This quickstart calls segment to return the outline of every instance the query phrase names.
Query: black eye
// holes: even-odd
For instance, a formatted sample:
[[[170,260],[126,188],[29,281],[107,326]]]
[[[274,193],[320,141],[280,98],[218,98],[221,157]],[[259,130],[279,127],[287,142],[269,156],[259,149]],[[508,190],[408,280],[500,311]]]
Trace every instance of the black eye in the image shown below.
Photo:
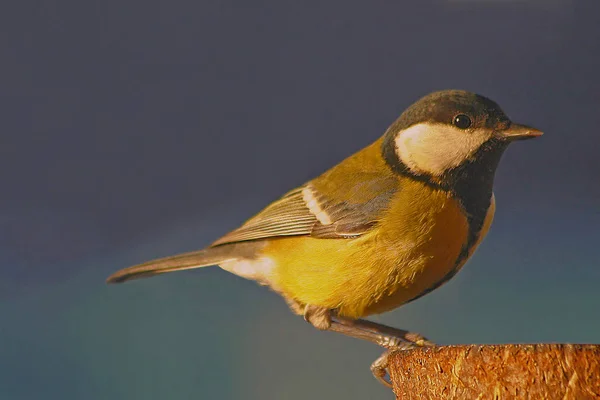
[[[455,116],[452,121],[453,125],[461,129],[466,129],[470,127],[472,123],[470,117],[464,114],[460,114],[456,116]]]

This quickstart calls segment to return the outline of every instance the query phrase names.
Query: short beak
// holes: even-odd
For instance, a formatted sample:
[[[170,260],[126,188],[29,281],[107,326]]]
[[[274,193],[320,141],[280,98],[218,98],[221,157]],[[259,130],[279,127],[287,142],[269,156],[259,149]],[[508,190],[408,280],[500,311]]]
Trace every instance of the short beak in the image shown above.
[[[541,136],[543,132],[534,128],[514,123],[509,126],[509,128],[505,130],[498,133],[499,138],[510,141],[529,139]]]

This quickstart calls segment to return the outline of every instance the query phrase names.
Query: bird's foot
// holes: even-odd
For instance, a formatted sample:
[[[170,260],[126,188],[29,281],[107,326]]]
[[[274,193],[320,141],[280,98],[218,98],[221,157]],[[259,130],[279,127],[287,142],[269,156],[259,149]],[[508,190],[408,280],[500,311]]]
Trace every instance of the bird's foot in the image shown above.
[[[373,375],[379,382],[388,387],[392,389],[392,384],[390,379],[388,377],[390,376],[388,369],[389,363],[389,359],[390,355],[395,353],[399,351],[403,351],[409,350],[415,348],[415,346],[407,343],[403,343],[404,348],[391,349],[387,350],[372,363],[370,367],[371,371]]]
[[[370,368],[373,375],[379,382],[388,387],[392,388],[391,380],[387,379],[388,374],[389,358],[391,352],[394,352],[391,350],[387,350],[371,364]]]
[[[420,347],[431,347],[435,344],[418,333],[411,332],[362,319],[355,320],[339,316],[333,310],[311,305],[305,305],[302,311],[305,320],[320,330],[326,330],[341,333],[347,336],[368,341],[387,349],[371,366],[371,370],[376,379],[385,385],[391,388],[391,382],[385,378],[389,375],[387,369],[390,354],[400,351],[405,351],[414,349]]]
[[[398,352],[412,350],[421,347],[431,347],[435,346],[433,342],[430,341],[418,334],[409,332],[401,338],[390,336],[386,336],[382,337],[380,345],[386,348],[386,351],[372,363],[370,368],[373,375],[379,382],[388,387],[392,388],[391,380],[387,378],[391,378],[388,369],[390,356]],[[413,340],[407,341],[409,336]]]
[[[404,332],[397,335],[384,333],[379,333],[377,344],[389,350],[408,350],[420,347],[432,347],[436,345],[418,333],[410,332]]]

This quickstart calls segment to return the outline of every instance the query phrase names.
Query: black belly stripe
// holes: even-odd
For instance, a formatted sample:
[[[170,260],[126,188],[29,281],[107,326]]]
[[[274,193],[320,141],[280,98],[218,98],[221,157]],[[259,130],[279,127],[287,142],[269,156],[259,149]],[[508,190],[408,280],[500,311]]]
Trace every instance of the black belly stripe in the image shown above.
[[[460,269],[460,265],[465,262],[480,236],[486,216],[491,204],[494,174],[504,148],[499,148],[493,142],[488,146],[483,146],[475,155],[472,161],[466,163],[450,171],[440,178],[435,180],[431,178],[426,182],[435,188],[447,191],[461,204],[467,218],[469,228],[467,241],[464,245],[452,269],[438,282],[407,302],[413,301],[425,295],[438,288],[453,278]]]

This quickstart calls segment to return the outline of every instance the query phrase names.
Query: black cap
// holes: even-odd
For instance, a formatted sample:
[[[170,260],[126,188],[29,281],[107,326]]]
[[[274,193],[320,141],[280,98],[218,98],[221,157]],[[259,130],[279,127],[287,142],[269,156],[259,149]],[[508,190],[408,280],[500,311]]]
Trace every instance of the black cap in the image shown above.
[[[471,128],[485,127],[497,130],[505,129],[512,123],[497,103],[483,96],[463,90],[445,90],[428,94],[411,105],[402,114],[390,127],[387,133],[392,134],[416,124],[428,122],[433,123],[451,124],[456,116],[462,114],[469,116],[472,122]]]

